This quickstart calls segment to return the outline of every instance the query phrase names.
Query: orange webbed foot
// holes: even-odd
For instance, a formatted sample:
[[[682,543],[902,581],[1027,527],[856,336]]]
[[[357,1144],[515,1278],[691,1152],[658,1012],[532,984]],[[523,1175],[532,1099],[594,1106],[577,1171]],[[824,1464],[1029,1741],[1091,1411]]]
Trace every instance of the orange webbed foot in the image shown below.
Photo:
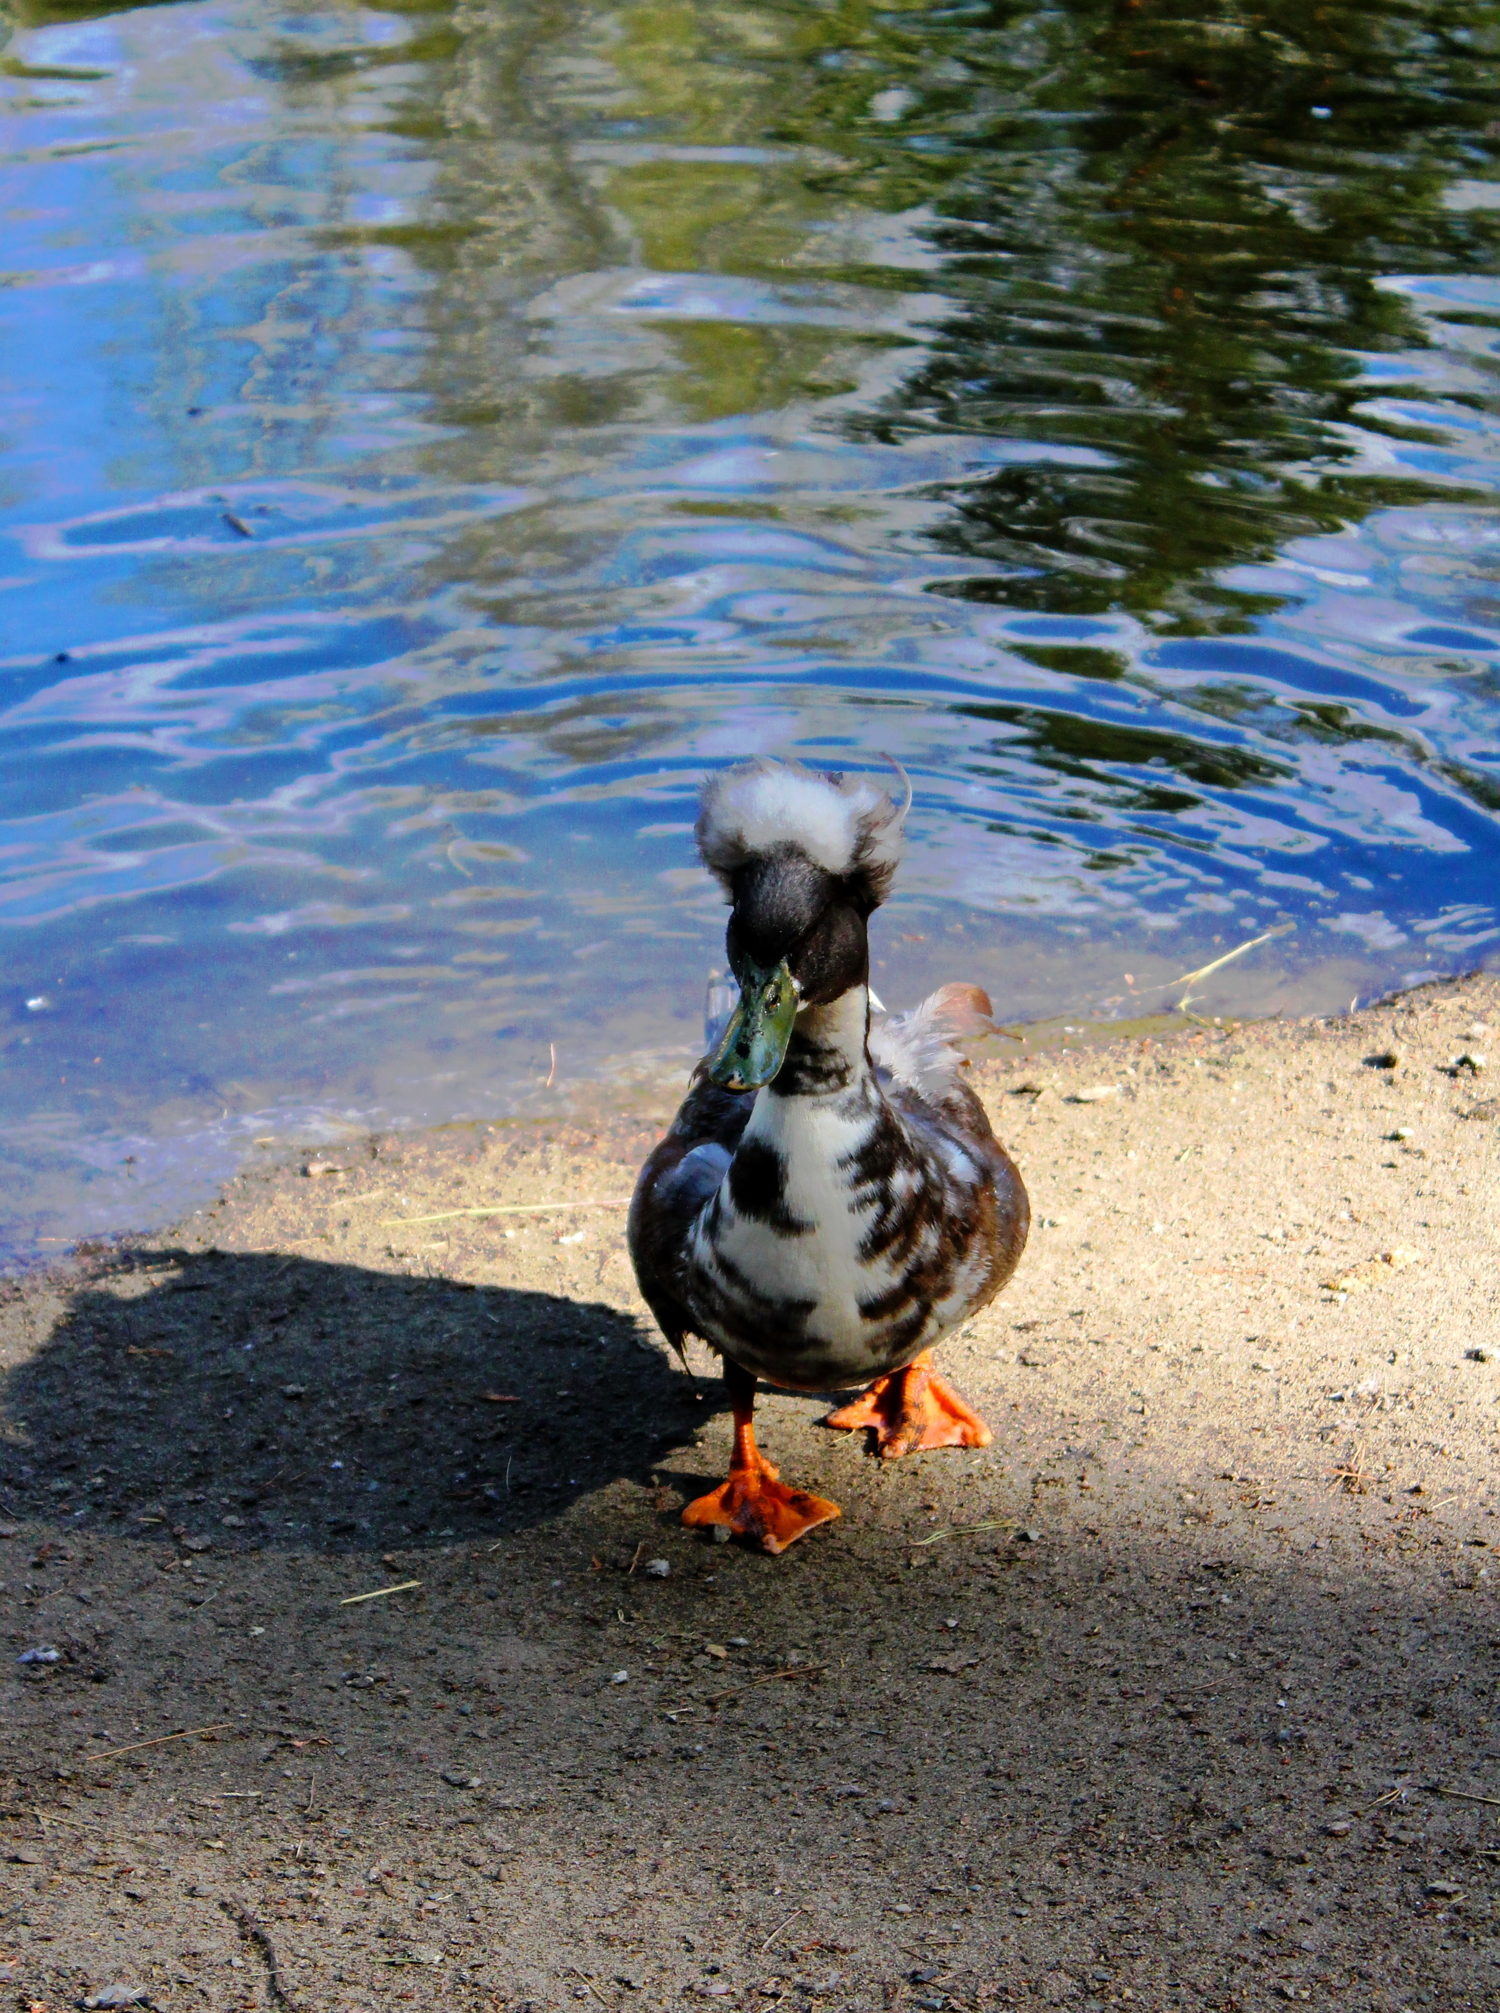
[[[994,1437],[985,1422],[932,1367],[931,1351],[924,1351],[907,1367],[879,1379],[856,1401],[827,1415],[822,1424],[846,1430],[872,1430],[876,1448],[883,1459],[895,1459],[912,1452],[951,1447],[986,1447]]]
[[[688,1504],[681,1514],[683,1523],[695,1527],[724,1526],[772,1555],[780,1553],[809,1530],[840,1515],[839,1505],[781,1483],[776,1468],[757,1453],[754,1465],[733,1467],[725,1484]]]

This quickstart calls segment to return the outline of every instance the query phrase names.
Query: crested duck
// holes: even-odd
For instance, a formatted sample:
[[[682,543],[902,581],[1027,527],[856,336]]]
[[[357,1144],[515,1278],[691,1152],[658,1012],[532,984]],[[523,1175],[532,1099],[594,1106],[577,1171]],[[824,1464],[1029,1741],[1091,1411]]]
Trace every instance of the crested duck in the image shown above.
[[[727,949],[740,997],[720,1040],[696,1067],[685,1102],[640,1173],[629,1212],[629,1246],[642,1296],[675,1349],[695,1333],[721,1355],[735,1423],[729,1479],[682,1512],[689,1526],[720,1526],[773,1554],[840,1512],[835,1503],[785,1485],[755,1444],[753,1416],[757,1379],[800,1392],[865,1387],[861,1397],[826,1416],[828,1427],[867,1431],[884,1459],[941,1446],[987,1446],[991,1430],[933,1368],[933,1345],[998,1293],[1016,1267],[1028,1233],[1029,1205],[1019,1171],[996,1140],[953,1041],[989,1029],[990,1000],[976,986],[947,985],[909,1013],[871,1026],[867,920],[888,893],[900,858],[905,810],[864,775],[821,775],[795,763],[760,760],[717,774],[704,789],[696,831],[699,853],[729,898]]]

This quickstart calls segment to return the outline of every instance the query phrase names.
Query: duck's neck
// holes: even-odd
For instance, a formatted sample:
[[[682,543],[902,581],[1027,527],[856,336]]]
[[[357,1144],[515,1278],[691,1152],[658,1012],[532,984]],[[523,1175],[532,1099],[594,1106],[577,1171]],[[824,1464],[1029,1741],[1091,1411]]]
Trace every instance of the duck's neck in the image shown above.
[[[866,1046],[869,1020],[869,990],[861,983],[826,1005],[809,1006],[799,1011],[781,1070],[768,1088],[778,1098],[838,1095],[856,1083],[871,1070]]]

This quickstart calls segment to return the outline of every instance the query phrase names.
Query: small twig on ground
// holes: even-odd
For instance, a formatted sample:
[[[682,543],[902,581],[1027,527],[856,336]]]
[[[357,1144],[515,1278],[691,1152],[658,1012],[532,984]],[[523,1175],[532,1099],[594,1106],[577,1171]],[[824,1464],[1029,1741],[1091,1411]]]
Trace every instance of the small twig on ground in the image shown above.
[[[380,1588],[366,1593],[341,1599],[338,1605],[348,1605],[357,1604],[421,1587],[422,1581],[414,1579]]]
[[[1433,1793],[1446,1797],[1500,1808],[1500,1797],[1488,1796],[1459,1790],[1440,1784],[1429,1784],[1422,1787],[1429,1793]]]
[[[645,1548],[645,1542],[643,1538],[638,1544],[627,1571],[626,1577],[634,1575],[642,1553]]]
[[[1360,1444],[1343,1464],[1331,1471],[1331,1477],[1344,1494],[1365,1494],[1370,1481],[1374,1479],[1373,1472],[1364,1466],[1365,1448]]]
[[[601,2005],[608,2008],[608,2003],[598,1991],[593,1982],[589,1977],[576,1967],[568,1965],[565,1970],[582,1981],[588,1990]]]
[[[1360,1814],[1365,1815],[1406,1796],[1409,1792],[1410,1785],[1399,1785],[1384,1794],[1373,1803],[1366,1807]]]
[[[725,1701],[750,1689],[775,1681],[806,1676],[824,1671],[829,1668],[828,1662],[815,1664],[797,1665],[761,1675],[743,1684],[701,1700],[691,1700],[674,1707],[661,1709],[669,1714],[695,1709],[701,1707],[715,1709]]]
[[[768,1949],[772,1943],[789,1925],[798,1916],[807,1912],[806,1907],[798,1907],[785,1917],[781,1923],[773,1930],[760,1947],[761,1951]]]
[[[953,1537],[978,1534],[1015,1527],[1017,1519],[1009,1518],[984,1521],[962,1526],[946,1527],[920,1539],[902,1540],[914,1548],[931,1545]]]
[[[114,1758],[121,1755],[173,1741],[211,1733],[227,1729],[232,1723],[222,1722],[211,1725],[184,1730],[170,1734],[113,1748],[85,1758],[90,1764]]]
[[[269,1976],[271,1996],[292,2013],[299,2013],[298,2005],[283,1977],[274,1943],[264,1925],[242,1904],[226,1899],[220,1905],[237,1923],[245,1935],[256,1944],[265,1960]]]

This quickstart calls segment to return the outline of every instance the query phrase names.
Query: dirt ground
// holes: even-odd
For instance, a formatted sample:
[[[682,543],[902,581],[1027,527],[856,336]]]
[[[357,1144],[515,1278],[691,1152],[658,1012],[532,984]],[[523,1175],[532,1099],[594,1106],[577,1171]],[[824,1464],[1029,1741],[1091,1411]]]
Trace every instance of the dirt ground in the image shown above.
[[[1257,2010],[1296,2001],[1372,2009],[1500,2005],[1500,1639],[1495,1600],[1500,1321],[1496,1308],[1500,984],[1471,977],[1341,1022],[1241,1026],[979,1066],[978,1082],[1030,1185],[1038,1226],[1013,1286],[941,1352],[946,1371],[996,1428],[993,1448],[878,1465],[799,1396],[763,1402],[763,1440],[787,1477],[841,1501],[845,1514],[775,1561],[685,1531],[678,1508],[724,1469],[729,1426],[708,1352],[670,1361],[632,1291],[619,1202],[669,1106],[598,1123],[460,1127],[247,1170],[216,1206],[173,1232],[9,1284],[0,1310],[1,2002],[54,2011],[121,1984],[171,2008],[654,2009],[705,2001],[799,2013],[971,2012],[1013,2005]]]

